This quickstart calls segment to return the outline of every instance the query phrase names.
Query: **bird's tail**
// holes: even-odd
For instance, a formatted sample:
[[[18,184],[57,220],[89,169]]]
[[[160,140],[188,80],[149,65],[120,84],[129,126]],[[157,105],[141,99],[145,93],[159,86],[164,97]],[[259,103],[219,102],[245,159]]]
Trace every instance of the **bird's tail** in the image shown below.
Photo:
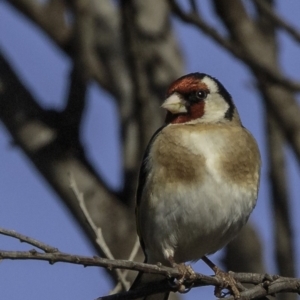
[[[130,289],[131,290],[139,288],[142,288],[144,284],[145,285],[149,283],[152,283],[160,281],[164,279],[164,277],[160,275],[154,274],[144,273],[140,272],[133,283]],[[167,300],[169,295],[169,292],[165,292],[167,293],[160,293],[147,296],[137,299],[138,300]]]

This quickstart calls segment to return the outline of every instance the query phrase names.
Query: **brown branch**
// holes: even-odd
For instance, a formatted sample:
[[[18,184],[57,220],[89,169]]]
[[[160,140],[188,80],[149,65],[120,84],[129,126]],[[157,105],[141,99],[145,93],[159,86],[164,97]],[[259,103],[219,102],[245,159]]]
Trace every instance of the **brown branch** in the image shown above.
[[[287,182],[286,177],[286,167],[284,146],[286,141],[281,126],[278,122],[270,105],[265,106],[266,133],[268,146],[269,174],[269,178],[271,193],[271,205],[273,213],[274,241],[275,262],[278,271],[281,275],[289,277],[295,277],[295,258],[293,246],[292,224],[291,223],[289,211],[290,202]],[[270,47],[274,51],[270,52],[270,56],[276,58],[278,50],[275,31],[276,26],[272,20],[266,15],[257,2],[255,2],[257,7],[257,13],[256,24],[260,31],[269,42]],[[295,294],[281,294],[278,299],[293,300],[297,297]],[[264,6],[273,11],[274,7],[274,1],[266,1]]]
[[[295,277],[295,269],[294,264],[295,260],[293,246],[293,242],[292,227],[289,212],[289,199],[287,182],[286,177],[286,169],[284,149],[284,139],[279,125],[273,115],[271,110],[267,108],[268,114],[267,112],[268,147],[269,169],[270,167],[269,175],[271,184],[272,196],[272,206],[274,218],[273,223],[275,230],[274,229],[275,237],[275,250],[277,263],[280,274],[286,276]]]
[[[69,93],[64,111],[61,113],[61,117],[65,123],[63,127],[66,138],[78,140],[81,122],[86,104],[86,95],[87,85],[94,71],[96,58],[93,49],[93,44],[94,32],[92,19],[91,6],[88,1],[77,0],[72,2],[72,5],[74,17],[73,36],[70,48],[73,58],[73,68],[71,72],[70,80]]]
[[[94,10],[90,1],[82,1],[83,5],[88,4],[91,8],[92,16],[88,14],[86,10],[81,14],[79,20],[77,17],[75,24],[66,24],[66,14],[71,13],[66,1],[57,0],[49,1],[45,4],[41,4],[39,1],[33,0],[8,0],[8,2],[27,17],[49,36],[56,44],[63,51],[72,58],[74,58],[74,41],[78,40],[77,36],[75,33],[76,29],[75,27],[79,25],[84,27],[79,29],[81,42],[89,40],[92,44],[92,49],[95,50],[95,41],[90,39],[92,32],[95,33],[95,28],[90,28],[90,22],[95,20]],[[104,66],[110,62],[105,61],[101,61],[95,56],[93,51],[88,52],[94,55],[86,55],[87,48],[91,50],[91,44],[87,44],[80,48],[81,54],[84,53],[82,57],[86,63],[88,60],[88,73],[84,72],[84,76],[88,75],[92,77],[104,88],[108,90],[111,94],[116,95],[116,89],[107,76],[107,70],[104,70]],[[103,6],[113,5],[107,2],[101,1]],[[113,20],[115,16],[113,16],[108,20]],[[80,0],[76,4],[80,5]],[[87,28],[92,29],[87,31]]]
[[[272,109],[277,120],[281,125],[286,138],[290,143],[300,163],[300,141],[299,137],[300,127],[300,120],[299,118],[300,110],[298,105],[292,94],[292,90],[281,84],[273,78],[268,76],[272,73],[277,77],[283,77],[278,63],[275,40],[269,34],[270,28],[267,29],[267,32],[261,28],[254,22],[247,18],[241,19],[238,12],[233,8],[233,4],[240,1],[236,0],[232,1],[229,8],[227,1],[221,0],[217,1],[213,1],[217,7],[217,12],[229,31],[232,31],[235,38],[235,49],[243,49],[243,53],[247,53],[251,57],[251,61],[266,65],[270,72],[267,76],[262,70],[256,68],[250,63],[245,61],[252,70],[254,75],[258,82],[259,88],[264,96],[263,98]],[[248,42],[255,39],[255,43]],[[261,53],[268,53],[268,55],[261,55]]]
[[[243,282],[243,278],[259,275],[263,279],[255,284],[258,284],[252,288],[245,290],[241,292],[239,300],[262,299],[266,296],[284,292],[297,293],[300,291],[299,287],[300,279],[278,277],[273,281],[269,281],[264,278],[259,274],[253,274],[249,273],[245,274],[241,273],[235,273],[233,275],[235,279]],[[124,300],[135,299],[153,294],[166,292],[171,291],[176,292],[176,288],[170,287],[170,283],[166,281],[162,281],[154,284],[148,284],[142,288],[114,295],[102,297],[97,298],[97,300],[117,300],[121,299]],[[208,285],[218,286],[218,283],[212,284],[206,284],[204,279],[201,283],[200,279],[193,287]],[[224,298],[228,300],[232,300],[236,299],[232,296],[231,296]]]
[[[83,73],[82,77],[88,79],[87,73],[87,68],[89,64],[89,57],[91,50],[91,43],[94,37],[93,35],[92,20],[91,2],[83,0],[75,0],[73,1],[69,1],[74,17],[74,37],[72,42],[73,49],[75,52],[77,63],[79,64],[79,68],[82,68]]]
[[[135,221],[130,217],[132,213],[128,208],[124,206],[96,172],[86,159],[83,153],[78,153],[78,148],[73,148],[67,143],[58,139],[59,131],[48,124],[47,112],[42,109],[34,98],[19,80],[0,52],[0,79],[1,83],[0,96],[0,118],[12,136],[16,144],[21,147],[42,174],[60,196],[88,235],[99,253],[102,253],[95,241],[95,235],[93,231],[87,223],[78,202],[69,187],[69,172],[73,174],[80,190],[84,193],[88,210],[92,218],[97,226],[102,228],[105,236],[105,239],[115,257],[128,257],[136,238],[135,232]],[[123,223],[122,230],[117,226],[113,226],[118,223]],[[122,244],[122,248],[115,242],[117,239]]]
[[[134,25],[138,34],[137,39],[140,46],[133,60],[138,59],[143,63],[143,72],[138,74],[137,78],[146,78],[148,91],[146,106],[143,116],[144,124],[139,124],[137,120],[141,114],[136,113],[137,107],[134,94],[136,90],[128,72],[131,62],[126,59],[127,48],[124,44],[120,9],[110,1],[87,0],[65,1],[54,0],[50,2],[63,2],[65,6],[64,15],[72,13],[72,22],[67,23],[68,27],[68,37],[63,39],[58,38],[60,28],[55,27],[48,30],[47,24],[55,23],[53,6],[41,4],[36,0],[9,0],[8,2],[30,19],[42,30],[46,32],[53,41],[75,61],[77,61],[75,48],[77,48],[84,64],[88,61],[88,77],[92,76],[102,87],[110,92],[116,99],[119,105],[120,126],[122,135],[124,177],[125,181],[123,192],[118,194],[119,200],[126,204],[133,205],[137,175],[141,157],[144,147],[139,147],[139,138],[142,137],[144,146],[163,119],[162,114],[157,114],[157,106],[160,102],[169,83],[181,75],[183,71],[183,65],[180,52],[173,32],[169,16],[169,7],[165,1],[157,1],[155,5],[156,9],[151,9],[152,2],[131,1],[128,5],[134,5],[138,21]],[[75,140],[84,107],[83,97],[85,92],[85,87],[80,84],[80,76],[86,74],[85,70],[81,73],[82,69],[76,67],[72,74],[72,84],[69,95],[69,101],[62,117],[72,125],[67,129],[72,132]],[[74,116],[70,116],[74,111],[78,113]],[[84,10],[79,9],[84,5]],[[90,25],[92,21],[92,31]],[[43,18],[44,14],[48,15]]]
[[[140,263],[124,260],[113,260],[97,257],[90,257],[79,255],[73,255],[61,252],[49,253],[40,253],[33,249],[29,251],[0,251],[0,259],[23,260],[34,260],[47,261],[51,264],[61,262],[82,265],[86,267],[102,267],[110,270],[118,268],[163,275],[167,278],[180,278],[183,274],[176,268],[172,268],[163,266]],[[300,279],[290,278],[267,274],[245,273],[231,273],[236,280],[242,283],[250,283],[258,285],[252,289],[246,290],[241,293],[241,299],[252,299],[276,293],[285,292],[289,292],[300,293]],[[195,279],[193,281],[193,287],[205,286],[209,285],[216,286],[224,286],[224,283],[217,277],[206,276],[202,274],[196,273]],[[161,285],[160,283],[156,283],[149,288],[145,287],[146,290],[145,295],[153,294],[159,291],[154,289],[157,284],[160,292],[171,291],[175,291],[174,287],[171,286],[165,282]],[[141,289],[138,295],[132,291],[101,298],[108,300],[123,298],[123,295],[129,295],[128,299],[134,299],[140,296]],[[185,285],[189,286],[188,281]],[[232,299],[231,297],[226,299]]]
[[[240,300],[260,299],[266,296],[270,295],[272,296],[278,293],[282,293],[286,292],[293,293],[299,293],[300,289],[299,288],[299,279],[291,278],[279,277],[279,278],[272,282],[268,281],[268,280],[259,284],[258,284],[252,288],[242,292],[241,295]],[[225,298],[228,300],[234,300],[234,297],[230,296],[231,297]]]
[[[13,260],[35,260],[46,261],[52,264],[59,262],[81,265],[85,267],[102,267],[109,270],[120,269],[124,269],[163,275],[167,278],[162,281],[142,288],[142,289],[105,297],[98,299],[134,299],[143,296],[153,294],[159,292],[172,291],[176,291],[176,285],[169,284],[168,280],[172,278],[181,278],[182,274],[180,270],[176,268],[172,268],[160,265],[153,265],[125,260],[115,260],[97,257],[98,256],[91,257],[79,255],[74,255],[61,252],[55,248],[15,232],[3,229],[0,229],[0,233],[13,237],[49,252],[43,253],[39,252],[35,249],[28,251],[0,251],[0,260],[8,259]],[[289,278],[285,277],[275,276],[267,274],[247,273],[235,273],[231,272],[231,274],[238,282],[256,284],[254,288],[248,290],[242,289],[241,295],[241,299],[252,299],[270,294],[289,291],[290,292],[300,292],[300,279]],[[224,283],[220,278],[203,275],[197,273],[193,279],[186,279],[186,286],[189,288],[210,285],[224,287]]]
[[[135,243],[133,247],[129,257],[128,259],[129,261],[133,261],[136,257],[140,248],[140,242],[138,237],[138,235]],[[110,292],[110,294],[115,294],[121,291],[122,289],[122,283],[119,281],[116,285]],[[129,271],[130,270],[125,270],[124,272],[123,270],[122,276],[124,276],[124,278],[127,278]]]
[[[181,56],[175,39],[170,21],[170,10],[166,1],[162,1],[156,0],[154,5],[152,1],[120,1],[122,22],[121,26],[124,52],[126,56],[129,73],[129,78],[134,91],[130,102],[122,103],[122,110],[127,113],[122,120],[122,136],[124,148],[123,156],[124,166],[124,186],[122,197],[126,201],[133,199],[136,191],[136,186],[138,171],[143,153],[152,135],[163,122],[164,114],[162,110],[158,110],[168,85],[174,80],[182,75],[183,70]]]
[[[6,251],[0,250],[0,259],[5,260],[5,259],[14,260],[33,260],[46,261],[52,264],[60,262],[81,265],[85,267],[101,267],[109,269],[107,270],[120,269],[128,269],[128,270],[145,272],[153,274],[158,274],[166,276],[168,278],[172,277],[177,278],[181,276],[181,272],[175,268],[167,267],[160,265],[153,265],[125,260],[114,260],[102,258],[96,256],[92,257],[86,256],[69,254],[61,252],[46,253],[42,253],[33,249],[29,251]],[[213,284],[220,284],[220,280],[214,278],[206,275],[198,274],[197,277],[197,281],[208,285]]]
[[[76,0],[74,1],[70,1],[74,16],[74,26],[73,30],[74,32],[72,43],[72,48],[74,52],[74,63],[75,67],[78,71],[82,81],[87,82],[95,72],[96,69],[99,68],[98,64],[96,65],[97,60],[95,56],[94,45],[95,36],[94,35],[93,20],[94,16],[93,7],[91,1],[81,0]]]
[[[299,158],[300,156],[299,131],[299,109],[290,92],[282,86],[276,86],[272,80],[263,76],[255,70],[252,70],[258,81],[262,83],[260,87],[267,112],[272,119],[268,124],[268,135],[270,154],[271,181],[273,196],[274,220],[276,243],[276,256],[280,274],[292,277],[294,276],[294,256],[292,246],[291,231],[291,227],[288,210],[288,198],[284,167],[283,140],[283,134],[284,130]],[[243,6],[242,1],[238,0],[233,0],[229,9],[225,0],[215,0],[216,11],[232,35],[236,45],[241,47],[258,61],[263,61],[275,73],[280,73],[281,71],[277,61],[277,55],[278,51],[274,23],[258,8],[258,15],[255,21],[248,17]],[[266,51],[268,55],[261,59],[258,54]],[[273,1],[265,1],[264,4],[272,8]],[[283,104],[285,107],[285,116],[279,120],[279,116],[283,117],[282,108]],[[290,294],[289,299],[295,299],[295,295]],[[255,45],[248,42],[255,39]],[[291,130],[291,123],[293,123],[293,129]]]
[[[279,16],[263,1],[258,0],[254,0],[256,5],[261,9],[263,13],[267,15],[267,17],[271,19],[275,24],[284,30],[288,33],[299,43],[300,43],[300,32],[298,31],[291,25],[286,21],[284,20]]]
[[[93,230],[96,237],[96,242],[99,246],[102,252],[105,256],[105,258],[111,259],[115,259],[114,258],[103,236],[101,228],[97,227],[91,217],[90,214],[87,209],[86,206],[83,193],[80,192],[78,188],[75,180],[73,174],[70,174],[70,187],[72,190],[74,194],[77,199],[82,211],[84,214],[88,223]],[[117,276],[118,280],[118,285],[120,282],[122,287],[126,290],[130,287],[130,282],[126,280],[127,272],[126,274],[122,272],[118,269],[117,269],[115,270],[114,270]]]
[[[72,35],[72,30],[66,25],[65,21],[64,8],[65,8],[64,1],[50,1],[52,2],[49,6],[50,0],[48,4],[41,4],[41,2],[36,0],[9,0],[8,2],[18,9],[22,13],[30,19],[40,27],[58,44],[65,50],[68,46],[68,44]]]
[[[245,63],[255,70],[268,77],[272,81],[281,85],[295,92],[300,92],[300,83],[287,79],[282,75],[271,70],[268,66],[257,60],[253,59],[253,57],[246,52],[240,47],[239,47],[226,38],[219,34],[217,30],[207,24],[199,15],[192,12],[185,13],[176,2],[176,0],[169,0],[170,3],[175,14],[183,21],[187,23],[191,24],[195,26],[209,36],[216,42],[221,46],[227,50],[231,54]]]
[[[196,13],[198,12],[198,3],[194,0],[189,0],[190,6],[191,6],[191,10]]]
[[[82,77],[81,70],[77,64],[75,63],[70,75],[69,93],[67,99],[65,108],[59,115],[61,120],[59,125],[64,125],[60,127],[60,131],[64,136],[65,141],[67,139],[74,144],[79,142],[79,135],[82,118],[83,117],[87,102],[86,97],[87,83]]]
[[[46,252],[47,253],[55,253],[60,251],[58,249],[39,241],[11,230],[0,228],[0,234],[8,236],[20,240],[20,242],[23,242],[29,244],[38,248]]]

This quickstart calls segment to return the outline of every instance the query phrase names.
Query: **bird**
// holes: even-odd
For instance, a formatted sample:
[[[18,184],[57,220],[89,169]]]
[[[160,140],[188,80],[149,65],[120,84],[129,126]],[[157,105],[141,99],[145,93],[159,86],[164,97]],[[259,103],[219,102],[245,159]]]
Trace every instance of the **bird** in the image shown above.
[[[230,94],[216,78],[204,73],[191,73],[177,79],[169,86],[162,108],[166,110],[165,124],[156,131],[150,140],[143,157],[139,175],[136,197],[136,216],[137,230],[141,246],[145,255],[145,262],[151,264],[159,263],[166,266],[177,267],[191,261],[203,260],[217,273],[219,269],[206,256],[221,249],[235,237],[246,223],[256,204],[258,194],[261,164],[259,148],[253,136],[242,124],[236,107]],[[139,273],[131,288],[132,291],[149,283],[162,280],[161,275]],[[160,293],[142,298],[149,300],[167,300],[169,293]]]

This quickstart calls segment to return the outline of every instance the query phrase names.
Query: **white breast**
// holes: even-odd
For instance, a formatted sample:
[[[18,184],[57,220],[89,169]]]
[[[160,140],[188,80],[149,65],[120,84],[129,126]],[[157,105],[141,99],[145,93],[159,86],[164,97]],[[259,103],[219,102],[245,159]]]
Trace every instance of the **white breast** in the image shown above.
[[[145,244],[149,262],[155,263],[159,261],[164,262],[171,254],[177,263],[192,260],[197,260],[207,254],[217,251],[232,239],[246,222],[255,204],[256,194],[251,190],[236,184],[229,184],[225,177],[219,172],[220,160],[220,155],[226,151],[226,140],[219,134],[212,135],[204,131],[191,131],[180,136],[180,145],[189,150],[192,154],[201,155],[205,158],[204,166],[205,172],[201,179],[188,182],[168,182],[168,178],[161,178],[161,184],[152,184],[161,167],[150,160],[152,166],[143,195],[140,210],[140,221],[142,234]]]

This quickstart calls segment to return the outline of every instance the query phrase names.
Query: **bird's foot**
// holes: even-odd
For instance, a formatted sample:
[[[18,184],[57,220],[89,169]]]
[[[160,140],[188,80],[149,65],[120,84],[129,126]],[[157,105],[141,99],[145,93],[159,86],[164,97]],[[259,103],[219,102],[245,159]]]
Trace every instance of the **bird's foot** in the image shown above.
[[[183,293],[187,293],[192,288],[193,284],[193,282],[196,278],[196,274],[190,265],[186,265],[183,263],[179,264],[175,263],[173,259],[170,261],[173,268],[177,268],[179,271],[181,275],[175,281],[175,287],[178,292]]]
[[[222,289],[227,288],[225,289],[229,289],[232,293],[235,299],[241,298],[240,297],[240,293],[237,286],[237,283],[230,273],[222,271],[222,270],[215,266],[214,270],[215,272],[216,277],[220,278],[222,280],[223,284],[222,286],[216,287],[214,293],[216,297],[223,297],[222,293]]]
[[[205,256],[203,256],[202,259],[215,273],[216,277],[218,277],[223,283],[223,285],[215,288],[215,296],[219,297],[224,297],[224,293],[222,296],[222,289],[226,288],[227,289],[231,291],[235,299],[236,299],[240,298],[240,294],[239,290],[237,286],[237,283],[231,274],[223,271],[219,268],[211,261]]]

